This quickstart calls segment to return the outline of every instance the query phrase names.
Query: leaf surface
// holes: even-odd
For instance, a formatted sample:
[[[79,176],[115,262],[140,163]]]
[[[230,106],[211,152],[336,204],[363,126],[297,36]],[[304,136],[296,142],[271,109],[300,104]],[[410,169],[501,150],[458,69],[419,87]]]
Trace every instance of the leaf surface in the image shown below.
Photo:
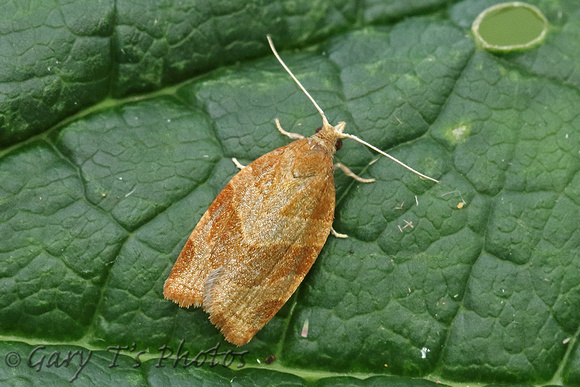
[[[0,352],[6,363],[0,369],[1,382],[52,385],[76,379],[81,384],[172,385],[184,384],[239,385],[412,385],[502,383],[577,385],[580,381],[578,334],[580,317],[580,68],[580,8],[574,1],[535,2],[551,21],[547,41],[535,49],[496,57],[475,47],[469,28],[477,14],[492,2],[413,1],[234,3],[91,2],[11,4],[2,5],[0,98]],[[384,158],[371,165],[375,153],[348,139],[335,158],[375,184],[360,184],[336,171],[337,201],[334,229],[350,236],[346,240],[330,237],[310,273],[288,303],[246,347],[228,345],[200,309],[185,310],[162,298],[162,285],[187,238],[211,202],[236,171],[230,157],[246,163],[290,141],[275,130],[274,119],[278,117],[286,130],[310,136],[321,123],[319,115],[268,51],[264,35],[271,33],[284,59],[333,122],[346,121],[346,129],[441,182],[435,186]]]

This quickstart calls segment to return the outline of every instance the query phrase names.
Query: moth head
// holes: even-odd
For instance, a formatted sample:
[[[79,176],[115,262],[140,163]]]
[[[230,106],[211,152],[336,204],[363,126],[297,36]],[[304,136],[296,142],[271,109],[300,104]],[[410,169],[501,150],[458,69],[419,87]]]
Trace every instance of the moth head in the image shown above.
[[[339,124],[334,127],[328,124],[328,126],[324,127],[322,126],[317,128],[315,132],[315,133],[319,133],[323,128],[327,129],[325,130],[330,133],[330,137],[337,137],[335,133],[340,133],[344,130],[345,124],[344,122],[340,122]],[[337,150],[341,149],[343,143],[341,138],[336,138],[335,143],[335,149]]]

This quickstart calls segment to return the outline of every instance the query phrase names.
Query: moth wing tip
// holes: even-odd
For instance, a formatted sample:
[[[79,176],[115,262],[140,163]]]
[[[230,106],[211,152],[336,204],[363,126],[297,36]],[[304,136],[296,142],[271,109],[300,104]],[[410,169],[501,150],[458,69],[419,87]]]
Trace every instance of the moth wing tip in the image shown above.
[[[164,298],[172,301],[176,303],[181,307],[187,308],[191,306],[197,307],[201,306],[202,302],[201,295],[197,294],[193,289],[187,289],[182,285],[173,283],[172,281],[166,280],[163,292]]]
[[[251,340],[253,336],[249,337],[238,336],[232,335],[227,335],[227,336],[224,334],[225,339],[232,344],[236,345],[238,347],[242,346],[246,344]]]
[[[215,312],[210,315],[210,321],[218,328],[219,328],[226,341],[239,347],[248,343],[258,331],[251,331],[246,328],[242,322],[232,322],[220,312]]]

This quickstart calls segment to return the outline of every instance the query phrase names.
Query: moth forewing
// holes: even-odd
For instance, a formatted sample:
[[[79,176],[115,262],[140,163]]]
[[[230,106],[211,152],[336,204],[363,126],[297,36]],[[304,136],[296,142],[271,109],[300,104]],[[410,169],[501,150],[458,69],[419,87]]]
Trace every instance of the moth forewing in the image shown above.
[[[334,148],[327,138],[328,134],[318,134],[308,139],[298,140],[264,155],[240,171],[221,192],[196,226],[165,284],[164,296],[184,306],[201,305],[209,313],[211,322],[221,329],[226,339],[236,345],[244,345],[270,320],[292,295],[311,267],[328,237],[334,216],[335,192],[332,163]]]

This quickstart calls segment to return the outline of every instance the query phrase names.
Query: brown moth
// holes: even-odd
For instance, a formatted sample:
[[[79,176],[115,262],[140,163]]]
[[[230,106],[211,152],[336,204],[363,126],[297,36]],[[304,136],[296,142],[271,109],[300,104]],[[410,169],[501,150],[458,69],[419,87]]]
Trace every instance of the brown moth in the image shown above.
[[[237,173],[219,194],[196,226],[179,256],[164,285],[164,296],[183,307],[200,306],[208,313],[210,321],[221,330],[226,340],[238,346],[246,344],[278,311],[292,295],[313,264],[331,232],[337,237],[347,237],[332,230],[335,205],[334,169],[338,167],[360,181],[370,182],[374,179],[361,179],[341,164],[333,165],[333,156],[342,138],[352,138],[387,156],[392,157],[352,135],[343,133],[345,122],[333,126],[329,124],[323,112],[280,58],[269,36],[268,40],[275,55],[282,65],[308,97],[322,116],[323,124],[321,130],[309,138],[284,131],[276,119],[276,125],[280,132],[298,140],[263,155]],[[412,170],[424,178],[435,180]]]

